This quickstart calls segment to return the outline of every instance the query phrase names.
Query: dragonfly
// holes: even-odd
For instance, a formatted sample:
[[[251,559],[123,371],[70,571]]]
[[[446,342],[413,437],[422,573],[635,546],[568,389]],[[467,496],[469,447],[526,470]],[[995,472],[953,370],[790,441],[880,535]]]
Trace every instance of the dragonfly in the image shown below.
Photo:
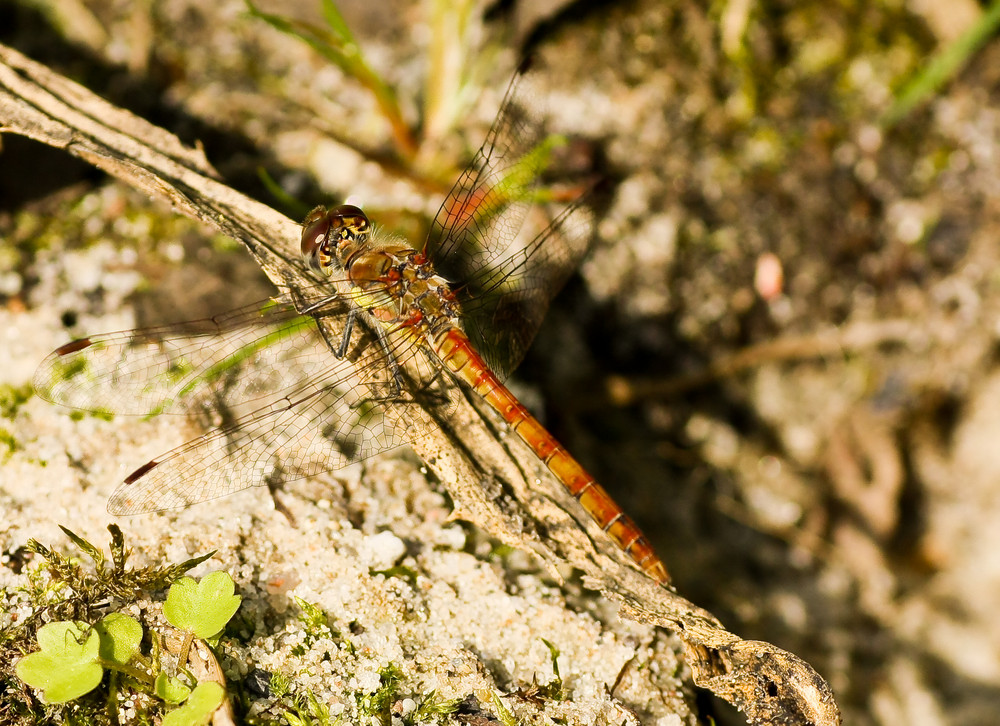
[[[317,284],[290,287],[273,299],[199,321],[86,337],[66,343],[44,359],[34,377],[35,388],[44,399],[68,407],[111,414],[199,413],[207,422],[208,432],[136,468],[113,493],[107,509],[116,516],[180,508],[250,487],[314,475],[372,456],[422,435],[414,407],[436,406],[446,413],[461,385],[478,395],[533,452],[607,534],[647,575],[666,587],[670,577],[647,537],[606,491],[502,383],[526,353],[554,293],[562,287],[587,247],[590,226],[580,199],[562,204],[540,181],[562,139],[543,134],[537,98],[517,75],[510,85],[484,143],[445,198],[422,245],[417,246],[374,225],[360,207],[348,204],[314,208],[303,223],[298,264],[309,268]]]

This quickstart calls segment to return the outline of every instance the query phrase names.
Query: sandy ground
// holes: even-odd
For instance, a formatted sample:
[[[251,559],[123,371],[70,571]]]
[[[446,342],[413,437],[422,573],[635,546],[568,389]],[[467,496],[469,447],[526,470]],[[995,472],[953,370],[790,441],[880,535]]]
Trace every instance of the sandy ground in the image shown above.
[[[768,640],[807,659],[831,682],[848,724],[991,724],[1000,705],[998,506],[997,264],[1000,115],[998,44],[987,44],[958,78],[893,128],[878,123],[905,79],[976,16],[977,5],[958,3],[947,18],[889,4],[853,9],[805,3],[791,9],[731,4],[712,14],[687,3],[668,9],[653,1],[571,13],[546,26],[533,17],[501,18],[485,31],[536,32],[552,81],[552,126],[585,141],[581,153],[610,183],[594,248],[558,301],[519,375],[532,405],[649,532],[685,596],[712,611],[740,636]],[[178,560],[212,548],[249,598],[255,625],[227,664],[311,674],[301,687],[340,684],[325,698],[348,714],[390,660],[404,669],[408,697],[420,700],[446,672],[458,696],[500,692],[524,720],[561,717],[575,723],[677,723],[691,715],[662,679],[678,671],[666,636],[619,620],[598,600],[540,577],[526,555],[491,559],[488,538],[448,519],[447,501],[404,453],[295,486],[286,498],[299,527],[273,511],[266,490],[256,489],[180,513],[122,522],[137,558]],[[349,132],[354,143],[373,147],[386,136],[366,97],[320,58],[240,16],[241,5],[168,2],[149,15],[91,7],[89,21],[65,24],[99,61],[128,69],[107,74],[25,42],[24,50],[114,99],[116,92],[190,140],[200,137],[227,179],[250,181],[257,163],[288,170],[279,180],[295,192],[364,198],[366,205],[433,213],[433,198],[332,139]],[[269,294],[243,254],[121,189],[85,180],[5,213],[0,365],[4,383],[20,388],[46,353],[72,336],[203,315]],[[74,420],[33,398],[1,422],[14,443],[0,470],[4,550],[11,553],[30,536],[50,544],[64,542],[57,523],[102,543],[107,496],[124,473],[198,431],[190,421]],[[426,31],[417,10],[380,11],[346,6],[376,66],[403,89],[404,107],[415,113]],[[312,642],[300,663],[276,662],[271,654],[302,639],[291,595],[321,604],[361,656],[348,662],[344,641]],[[549,655],[539,636],[557,644],[572,703],[538,703],[515,693],[552,677]],[[413,567],[417,584],[369,573],[389,563]],[[705,699],[696,710],[728,724],[739,718]],[[639,664],[609,697],[606,690],[633,656]],[[415,622],[435,633],[434,646],[416,646]],[[514,64],[503,52],[486,64]],[[487,84],[494,98],[507,79]]]

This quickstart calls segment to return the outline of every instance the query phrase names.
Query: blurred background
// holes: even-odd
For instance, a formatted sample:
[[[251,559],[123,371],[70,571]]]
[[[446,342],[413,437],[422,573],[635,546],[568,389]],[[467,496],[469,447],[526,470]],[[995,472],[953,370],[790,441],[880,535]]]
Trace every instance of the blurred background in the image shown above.
[[[598,221],[592,249],[553,307],[532,351],[515,376],[516,390],[647,532],[673,575],[677,589],[744,638],[767,640],[806,659],[830,682],[849,724],[993,724],[1000,706],[1000,367],[1000,44],[995,37],[1000,5],[974,2],[616,2],[337,2],[348,38],[314,0],[264,4],[252,13],[244,2],[37,0],[0,3],[0,40],[203,148],[228,183],[295,216],[294,198],[307,205],[350,198],[392,229],[419,236],[469,153],[474,151],[520,58],[532,53],[548,86],[544,112],[552,130],[569,136],[580,174],[603,181],[593,199]],[[16,137],[3,136],[0,166],[0,303],[9,309],[63,304],[48,295],[44,256],[72,254],[98,231],[115,251],[123,295],[142,325],[209,314],[265,297],[272,289],[242,249],[110,182],[82,162]],[[119,301],[113,274],[60,312],[70,332]]]

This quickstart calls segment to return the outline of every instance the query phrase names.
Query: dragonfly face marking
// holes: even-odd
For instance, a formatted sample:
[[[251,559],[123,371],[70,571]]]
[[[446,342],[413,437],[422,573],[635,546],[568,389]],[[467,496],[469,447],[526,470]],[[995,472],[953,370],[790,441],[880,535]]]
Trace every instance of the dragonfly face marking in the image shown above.
[[[314,271],[330,276],[334,269],[334,260],[338,261],[346,270],[349,266],[349,260],[363,249],[368,240],[371,228],[370,221],[361,209],[353,205],[340,205],[327,209],[321,206],[312,210],[305,220],[300,248],[303,257]]]

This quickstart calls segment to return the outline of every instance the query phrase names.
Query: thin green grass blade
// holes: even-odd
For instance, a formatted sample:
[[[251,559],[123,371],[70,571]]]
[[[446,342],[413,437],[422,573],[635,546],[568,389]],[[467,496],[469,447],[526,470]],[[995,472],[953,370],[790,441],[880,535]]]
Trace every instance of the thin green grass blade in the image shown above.
[[[958,38],[932,57],[925,67],[904,86],[893,105],[880,120],[881,125],[885,128],[895,125],[917,107],[926,102],[944,85],[959,73],[976,52],[995,34],[1000,24],[1000,0],[995,0],[977,22]]]

